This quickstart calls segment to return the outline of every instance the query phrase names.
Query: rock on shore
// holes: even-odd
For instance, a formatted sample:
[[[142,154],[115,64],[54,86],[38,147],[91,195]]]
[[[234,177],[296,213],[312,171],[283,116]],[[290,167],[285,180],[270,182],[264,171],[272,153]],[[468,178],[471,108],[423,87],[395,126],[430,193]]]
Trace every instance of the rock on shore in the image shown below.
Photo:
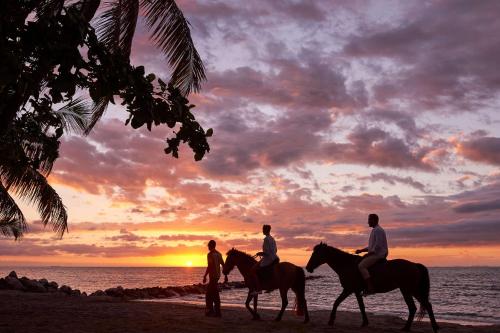
[[[88,295],[91,297],[100,297],[104,296],[121,298],[126,299],[158,299],[167,298],[192,294],[204,294],[206,290],[206,285],[200,283],[191,285],[170,287],[131,288],[127,289],[120,286],[104,290],[98,290]],[[60,286],[54,281],[50,282],[46,279],[30,279],[26,277],[18,278],[17,273],[13,270],[9,275],[4,278],[0,278],[0,290],[15,290],[27,292],[44,293],[60,293],[72,296],[87,296],[87,294],[77,289],[73,289],[69,286],[65,285]],[[221,289],[245,288],[244,282],[230,282],[223,284],[219,284]]]

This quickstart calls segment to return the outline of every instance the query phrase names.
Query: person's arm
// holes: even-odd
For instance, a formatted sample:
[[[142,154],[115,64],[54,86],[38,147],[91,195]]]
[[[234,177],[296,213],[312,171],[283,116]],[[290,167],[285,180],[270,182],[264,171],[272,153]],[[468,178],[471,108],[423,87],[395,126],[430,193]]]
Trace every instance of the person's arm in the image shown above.
[[[224,261],[222,255],[220,255],[220,264],[222,267],[222,272],[224,268]],[[226,274],[224,274],[224,283],[227,283],[228,281],[228,275]]]
[[[206,281],[209,270],[208,265],[205,272],[205,273],[203,277],[203,283],[206,283]]]
[[[206,283],[206,279],[208,274],[209,274],[210,261],[210,257],[211,256],[207,255],[207,266],[203,279],[203,283]]]
[[[266,248],[267,242],[266,244],[267,238],[265,238],[263,244],[263,251],[257,252],[254,257],[260,256],[262,257],[266,256],[267,246]]]
[[[372,251],[369,251],[368,254],[373,254],[377,253],[379,248],[380,248],[380,244],[381,238],[379,234],[379,230],[377,229],[375,229],[373,233],[374,240],[373,244],[373,248]]]
[[[354,252],[357,254],[365,252],[368,252],[368,248],[366,247],[362,249],[358,249]]]
[[[264,240],[263,247],[263,255],[264,257],[269,256],[269,255],[271,251],[270,247],[270,242],[267,236]]]

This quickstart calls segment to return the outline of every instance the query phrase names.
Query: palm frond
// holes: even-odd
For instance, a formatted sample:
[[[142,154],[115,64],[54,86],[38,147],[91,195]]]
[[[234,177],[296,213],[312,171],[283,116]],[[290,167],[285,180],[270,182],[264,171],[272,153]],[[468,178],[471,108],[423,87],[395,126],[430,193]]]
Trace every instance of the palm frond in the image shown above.
[[[64,5],[65,1],[66,0],[42,0],[37,6],[36,10],[35,10],[37,18],[39,19],[45,17],[50,17],[55,15],[61,11]]]
[[[0,167],[0,179],[6,188],[32,203],[36,204],[38,210],[43,224],[45,225],[50,224],[53,230],[61,237],[67,229],[67,214],[66,209],[61,199],[54,189],[49,185],[45,177],[36,170],[29,166],[21,165],[12,165],[8,166],[3,163]]]
[[[203,63],[195,47],[192,39],[188,22],[174,0],[141,0],[141,4],[145,9],[146,20],[148,28],[152,31],[152,39],[159,48],[164,52],[173,71],[172,77],[170,82],[181,91],[184,96],[188,95],[192,91],[199,91],[201,87],[201,82],[206,79],[205,70]]]
[[[24,215],[6,189],[0,181],[0,233],[4,235],[9,237],[14,236],[16,239],[22,236],[27,229],[26,221]]]
[[[90,119],[92,112],[90,104],[86,98],[79,97],[74,99],[67,104],[63,107],[54,112],[55,114],[60,120],[64,129],[67,131],[71,131],[77,133],[84,133],[87,129],[90,123]]]
[[[127,57],[130,57],[132,42],[136,27],[139,10],[139,0],[119,0],[117,1],[108,1],[105,5],[106,9],[98,18],[96,27],[100,41],[104,43],[108,50],[114,53],[119,53]]]
[[[128,57],[130,56],[132,42],[135,31],[137,20],[139,13],[139,0],[127,0],[124,5],[122,14],[121,19],[122,24],[120,28],[120,47],[122,54]]]
[[[104,96],[99,98],[97,102],[95,102],[92,108],[91,112],[92,116],[90,122],[88,126],[84,132],[85,135],[89,134],[95,125],[104,114],[110,101],[110,99],[108,96]]]
[[[120,23],[120,16],[121,6],[122,0],[117,1],[109,2],[109,1],[105,3],[105,11],[101,14],[97,20],[96,31],[99,37],[99,41],[103,43],[108,50],[113,53],[119,53]]]

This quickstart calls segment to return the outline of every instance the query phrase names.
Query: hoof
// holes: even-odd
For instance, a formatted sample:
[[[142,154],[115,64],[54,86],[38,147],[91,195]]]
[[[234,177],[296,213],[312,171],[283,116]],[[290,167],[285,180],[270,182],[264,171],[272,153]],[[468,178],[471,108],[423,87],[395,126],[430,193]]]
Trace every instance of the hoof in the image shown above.
[[[305,318],[307,319],[304,319],[303,323],[306,324],[309,322],[309,318]]]
[[[405,327],[401,328],[401,331],[409,332],[410,331],[410,327],[404,326]]]
[[[363,322],[361,326],[361,327],[365,327],[368,326],[369,323],[366,321],[367,322]]]
[[[274,319],[275,322],[279,322],[282,320],[280,319],[282,318],[278,317]]]
[[[330,320],[329,322],[328,320],[328,325],[331,326],[335,325],[334,324],[334,321]]]
[[[254,315],[256,316],[253,316],[252,320],[259,321],[257,320],[261,320],[261,319],[259,315]]]

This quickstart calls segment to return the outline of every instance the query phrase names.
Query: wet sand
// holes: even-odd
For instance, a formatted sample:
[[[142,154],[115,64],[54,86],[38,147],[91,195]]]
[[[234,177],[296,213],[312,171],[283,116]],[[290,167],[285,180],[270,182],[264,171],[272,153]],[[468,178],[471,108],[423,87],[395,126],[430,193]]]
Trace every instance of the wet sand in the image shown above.
[[[314,311],[310,313],[311,323],[302,324],[303,317],[298,317],[291,311],[286,312],[281,322],[274,322],[277,311],[263,309],[261,313],[262,321],[252,321],[246,309],[223,306],[222,318],[205,317],[203,308],[199,306],[175,303],[125,301],[108,297],[78,297],[55,293],[38,294],[13,291],[0,291],[0,333],[62,332],[71,333],[118,332],[122,333],[135,332],[279,332],[332,332],[341,333],[368,332],[372,333],[399,332],[404,323],[401,318],[369,314],[370,326],[360,329],[361,319],[359,313],[339,311],[334,329],[327,325],[329,311]],[[500,326],[467,326],[455,324],[440,323],[441,328],[440,332],[469,333],[500,333]],[[429,322],[415,322],[412,332],[432,332]]]

